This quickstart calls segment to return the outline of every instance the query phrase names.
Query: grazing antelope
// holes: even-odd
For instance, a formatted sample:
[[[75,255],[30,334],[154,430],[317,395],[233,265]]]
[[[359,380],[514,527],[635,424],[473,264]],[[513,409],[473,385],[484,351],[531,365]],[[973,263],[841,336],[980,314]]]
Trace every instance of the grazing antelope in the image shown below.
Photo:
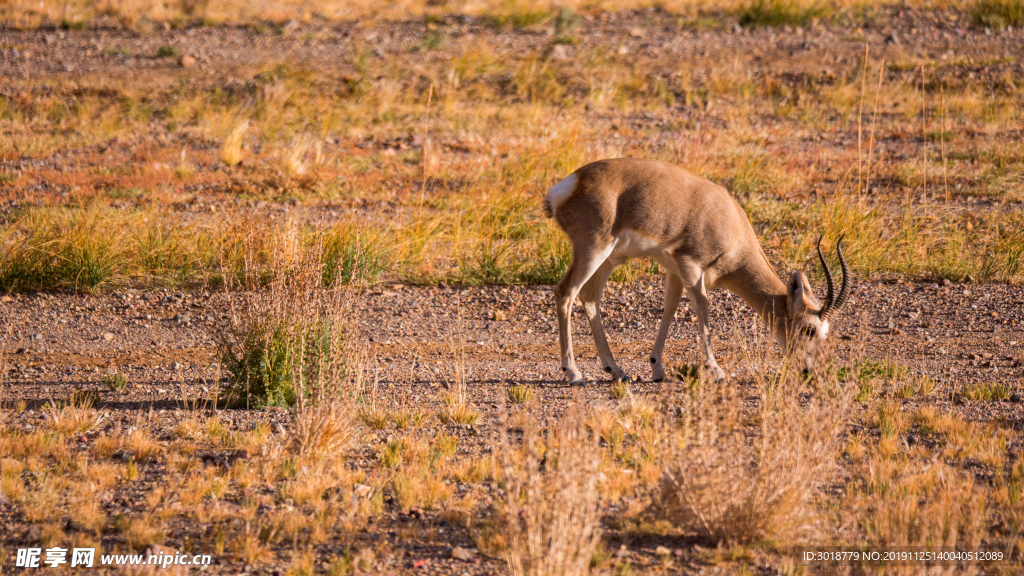
[[[623,158],[597,161],[578,169],[548,190],[545,210],[568,236],[573,246],[573,262],[555,289],[562,369],[571,383],[582,383],[583,377],[574,359],[570,321],[573,302],[578,295],[590,324],[603,369],[616,379],[629,380],[625,372],[616,364],[603,329],[599,305],[605,285],[613,269],[634,257],[651,257],[666,270],[663,315],[650,359],[656,383],[666,377],[661,353],[684,288],[696,313],[707,374],[719,381],[725,377],[711,350],[708,290],[723,287],[736,294],[761,315],[781,346],[801,354],[808,370],[813,368],[819,345],[828,337],[830,317],[841,308],[850,293],[849,272],[839,239],[837,250],[843,273],[842,287],[836,297],[832,275],[818,246],[818,255],[827,279],[827,295],[824,304],[815,297],[805,273],[794,270],[787,285],[778,277],[760,246],[746,214],[725,189],[676,166],[652,160]]]

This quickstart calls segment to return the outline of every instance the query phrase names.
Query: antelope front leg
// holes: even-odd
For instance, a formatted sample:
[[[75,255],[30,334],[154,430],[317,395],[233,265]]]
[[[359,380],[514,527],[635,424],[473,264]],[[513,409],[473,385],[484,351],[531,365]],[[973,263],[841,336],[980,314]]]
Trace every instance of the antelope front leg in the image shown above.
[[[708,375],[718,382],[725,380],[725,373],[718,365],[714,357],[711,347],[711,337],[709,323],[709,303],[704,282],[703,272],[697,285],[688,289],[688,294],[697,315],[701,342],[703,348],[705,359],[704,367]]]
[[[658,334],[650,358],[652,366],[652,379],[655,383],[664,381],[665,373],[662,356],[665,342],[681,298],[683,287],[681,279],[670,271],[666,271],[665,280],[663,314],[660,322]]]

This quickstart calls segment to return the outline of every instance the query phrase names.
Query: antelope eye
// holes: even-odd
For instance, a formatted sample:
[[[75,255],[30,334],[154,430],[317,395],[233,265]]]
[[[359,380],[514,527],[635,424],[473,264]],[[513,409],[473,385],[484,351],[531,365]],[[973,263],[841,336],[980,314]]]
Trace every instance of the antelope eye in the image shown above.
[[[817,333],[816,327],[812,326],[802,326],[801,329],[801,333],[806,336],[813,338]]]

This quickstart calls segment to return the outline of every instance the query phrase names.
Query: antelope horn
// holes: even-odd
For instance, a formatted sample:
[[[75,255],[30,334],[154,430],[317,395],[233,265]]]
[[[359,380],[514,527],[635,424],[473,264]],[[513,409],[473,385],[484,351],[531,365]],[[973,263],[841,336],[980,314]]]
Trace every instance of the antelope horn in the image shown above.
[[[835,285],[834,280],[828,265],[822,254],[821,247],[822,236],[818,236],[817,251],[820,262],[823,268],[827,284],[827,292],[824,304],[819,314],[823,319],[826,315],[833,306],[835,299]],[[845,274],[844,276],[844,288],[845,286]]]
[[[833,306],[834,310],[839,310],[843,305],[849,296],[850,284],[850,274],[848,265],[842,251],[841,243],[844,236],[841,236],[837,244],[837,251],[841,266],[843,275],[842,286]]]

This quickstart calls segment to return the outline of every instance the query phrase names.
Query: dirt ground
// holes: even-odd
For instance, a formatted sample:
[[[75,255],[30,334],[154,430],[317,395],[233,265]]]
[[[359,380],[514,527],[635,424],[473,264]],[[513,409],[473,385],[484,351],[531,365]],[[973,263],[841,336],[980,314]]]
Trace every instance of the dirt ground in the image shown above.
[[[82,437],[77,449],[86,452],[99,435],[113,435],[130,426],[145,426],[158,438],[174,438],[174,427],[190,414],[188,401],[206,397],[221,375],[215,343],[230,294],[127,290],[108,295],[16,295],[4,298],[2,318],[8,400],[25,399],[27,410],[13,417],[9,425],[24,432],[45,428],[44,402],[67,397],[77,389],[96,390],[108,417],[101,427]],[[560,414],[570,402],[608,402],[610,385],[600,374],[588,328],[577,311],[575,336],[582,369],[593,381],[583,388],[569,387],[560,376],[550,287],[420,287],[391,285],[365,291],[359,300],[361,330],[389,406],[410,405],[429,410],[440,408],[440,393],[451,379],[459,340],[463,341],[471,402],[483,417],[476,427],[430,423],[424,433],[443,431],[460,437],[459,454],[484,456],[489,452],[501,398],[508,384],[527,384],[538,396],[531,417]],[[928,397],[906,400],[906,410],[928,405],[980,422],[998,420],[1017,430],[1024,421],[1019,385],[1024,378],[1024,306],[1016,286],[858,281],[846,311],[833,329],[839,355],[893,360],[935,380],[936,388]],[[356,541],[391,541],[395,553],[389,571],[413,570],[415,561],[426,560],[432,573],[502,573],[501,558],[470,565],[451,558],[452,546],[473,547],[466,529],[446,522],[439,511],[404,512],[393,503]],[[661,308],[661,288],[654,278],[609,288],[603,313],[619,363],[638,380],[634,392],[658,392],[660,385],[651,383],[646,358]],[[739,387],[751,388],[744,346],[751,347],[766,334],[756,327],[752,312],[732,296],[719,291],[713,295],[713,322],[720,361]],[[637,569],[658,567],[657,546],[681,551],[674,568],[686,573],[701,571],[700,546],[687,538],[609,531],[609,543],[627,546],[627,557]],[[667,364],[697,363],[696,319],[685,306],[680,309],[666,349]],[[3,544],[8,550],[32,543],[32,525],[20,519],[17,507],[2,505]],[[958,391],[969,382],[1003,382],[1015,387],[1011,401],[964,402]],[[248,430],[257,422],[288,423],[282,411],[221,410],[220,419],[232,430]],[[110,515],[131,514],[145,488],[128,483],[104,496],[103,509]],[[201,526],[183,525],[168,535],[165,545],[179,548],[187,538],[202,539]],[[371,432],[364,440],[367,469],[372,469],[376,447],[387,442],[394,431]],[[101,376],[115,369],[127,374],[131,385],[125,392],[112,392],[102,385]],[[142,465],[143,485],[160,482],[161,463]],[[223,557],[217,568],[231,574],[242,569]],[[209,462],[232,458],[232,451],[210,451]],[[983,479],[992,472],[979,467],[975,472]],[[459,490],[491,490],[486,484]],[[493,321],[495,311],[503,312],[505,320]],[[774,561],[762,560],[769,571]]]

